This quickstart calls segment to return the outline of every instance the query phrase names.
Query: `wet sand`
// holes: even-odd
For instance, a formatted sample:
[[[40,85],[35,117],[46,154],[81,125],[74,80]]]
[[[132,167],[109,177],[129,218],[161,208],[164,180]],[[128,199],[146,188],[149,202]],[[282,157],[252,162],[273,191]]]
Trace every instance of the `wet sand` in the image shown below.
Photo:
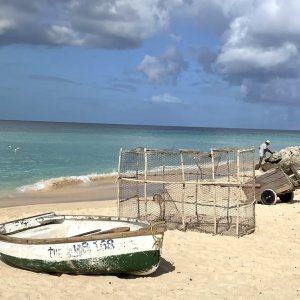
[[[106,200],[117,200],[117,183],[115,177],[105,179],[101,179],[101,181],[87,184],[71,185],[57,188],[50,191],[35,191],[23,193],[21,192],[12,194],[7,197],[0,199],[0,208],[3,207],[26,206],[29,205],[58,203],[81,202],[101,201]]]

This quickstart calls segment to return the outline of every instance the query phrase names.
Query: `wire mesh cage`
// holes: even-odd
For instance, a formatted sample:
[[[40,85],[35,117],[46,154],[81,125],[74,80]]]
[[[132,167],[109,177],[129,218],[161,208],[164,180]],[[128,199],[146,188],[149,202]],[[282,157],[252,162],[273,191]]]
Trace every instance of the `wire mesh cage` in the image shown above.
[[[206,233],[241,236],[253,232],[255,228],[255,173],[254,169],[255,149],[212,149],[208,152],[192,150],[164,150],[139,148],[128,150],[120,149],[119,164],[118,197],[118,209],[120,217],[138,218],[153,222],[165,221],[169,229],[195,230]]]

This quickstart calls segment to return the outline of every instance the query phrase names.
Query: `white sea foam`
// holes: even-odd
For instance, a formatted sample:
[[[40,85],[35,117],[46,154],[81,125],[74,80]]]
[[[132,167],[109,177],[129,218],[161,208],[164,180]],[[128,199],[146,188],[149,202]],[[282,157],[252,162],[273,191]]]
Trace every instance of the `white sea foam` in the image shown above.
[[[49,191],[54,190],[60,187],[63,187],[68,185],[81,184],[87,184],[93,182],[100,181],[104,179],[112,177],[115,177],[119,174],[116,172],[111,172],[113,173],[96,174],[92,174],[76,176],[69,176],[53,178],[42,180],[32,184],[23,186],[18,188],[18,191],[22,192],[41,191]]]

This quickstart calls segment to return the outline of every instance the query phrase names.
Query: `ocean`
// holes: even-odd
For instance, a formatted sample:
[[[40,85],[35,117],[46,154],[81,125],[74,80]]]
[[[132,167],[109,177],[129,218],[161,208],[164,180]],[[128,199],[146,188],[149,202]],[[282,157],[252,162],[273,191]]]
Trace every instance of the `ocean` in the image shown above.
[[[259,145],[267,139],[271,140],[270,150],[276,151],[286,147],[300,145],[300,131],[262,130],[182,127],[149,126],[67,123],[8,121],[0,121],[0,198],[5,196],[12,192],[22,193],[27,191],[44,190],[51,184],[63,185],[64,182],[87,183],[107,176],[116,175],[120,148],[127,149],[138,147],[144,147],[154,149],[194,149],[207,151],[213,148],[235,147],[245,149],[255,147],[257,157]]]

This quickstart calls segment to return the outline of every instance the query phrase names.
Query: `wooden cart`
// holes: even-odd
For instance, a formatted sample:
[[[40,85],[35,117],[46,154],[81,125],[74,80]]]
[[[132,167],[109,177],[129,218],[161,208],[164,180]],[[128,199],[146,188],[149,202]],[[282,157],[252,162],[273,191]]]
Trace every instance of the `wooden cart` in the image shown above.
[[[261,201],[263,204],[268,205],[275,204],[278,198],[283,202],[289,202],[293,200],[294,194],[294,190],[300,187],[300,176],[295,167],[292,165],[287,169],[283,170],[280,166],[275,169],[271,169],[263,174],[256,177],[255,181],[256,185],[255,194],[257,201]]]

